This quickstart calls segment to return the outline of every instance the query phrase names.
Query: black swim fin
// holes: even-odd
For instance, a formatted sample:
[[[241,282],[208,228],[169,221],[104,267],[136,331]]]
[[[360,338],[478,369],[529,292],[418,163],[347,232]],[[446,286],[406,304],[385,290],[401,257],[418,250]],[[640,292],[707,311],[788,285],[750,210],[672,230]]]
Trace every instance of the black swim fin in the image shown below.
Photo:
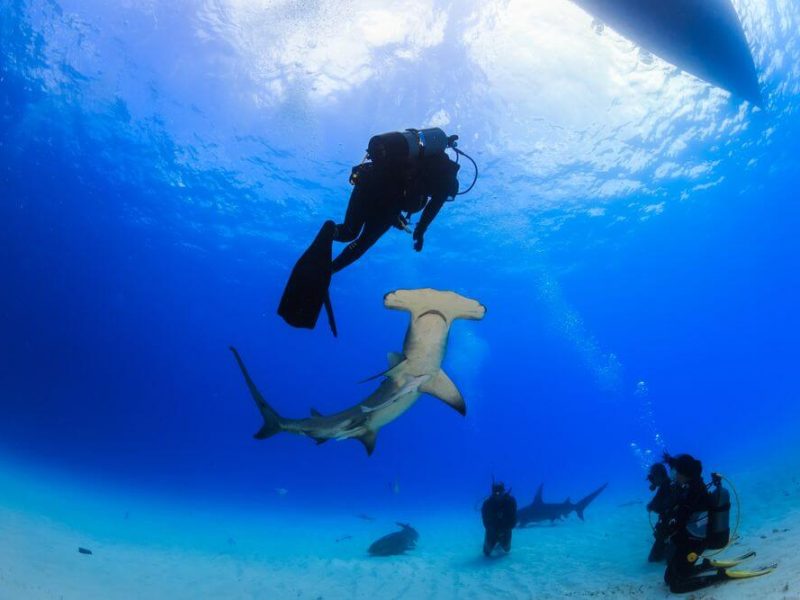
[[[335,232],[335,223],[329,220],[325,222],[313,242],[296,263],[287,283],[278,308],[278,314],[292,327],[313,329],[324,304],[328,318],[333,335],[337,336],[336,323],[329,295],[329,288],[332,272],[332,245]]]

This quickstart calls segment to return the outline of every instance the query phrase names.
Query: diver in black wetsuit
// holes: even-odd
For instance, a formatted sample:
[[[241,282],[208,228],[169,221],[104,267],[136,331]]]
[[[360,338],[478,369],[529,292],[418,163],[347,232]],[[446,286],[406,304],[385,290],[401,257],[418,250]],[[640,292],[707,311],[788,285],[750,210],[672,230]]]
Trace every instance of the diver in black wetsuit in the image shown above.
[[[688,454],[683,454],[673,457],[665,453],[664,460],[675,473],[675,501],[672,507],[665,512],[663,518],[670,541],[674,548],[665,570],[664,579],[673,593],[685,593],[695,591],[733,578],[722,568],[716,568],[709,560],[699,560],[704,551],[709,547],[707,536],[707,525],[712,503],[708,489],[702,477],[702,463]],[[716,570],[715,574],[699,575],[710,570]]]
[[[688,454],[682,454],[675,457],[665,454],[664,460],[675,473],[675,501],[672,507],[664,513],[665,531],[674,546],[674,551],[668,561],[664,579],[673,593],[683,593],[698,590],[726,579],[723,574],[695,576],[704,569],[696,563],[706,548],[705,541],[705,531],[710,501],[708,490],[702,478],[702,463]]]
[[[663,463],[656,463],[651,466],[647,479],[650,483],[650,491],[657,491],[653,498],[646,506],[648,512],[654,512],[658,517],[654,530],[655,539],[648,558],[648,562],[660,562],[666,559],[669,547],[669,543],[666,533],[667,527],[663,519],[664,515],[675,504],[674,488],[666,468]]]
[[[775,571],[777,563],[749,570],[730,570],[756,554],[751,552],[735,558],[724,560],[701,557],[706,550],[724,550],[730,542],[729,518],[730,498],[727,491],[722,486],[722,476],[712,472],[711,483],[708,487],[702,478],[702,463],[688,454],[682,454],[674,457],[664,453],[664,461],[672,470],[674,476],[673,505],[661,514],[661,534],[670,544],[664,579],[672,593],[683,593],[692,592],[725,581],[763,576]],[[709,493],[710,485],[715,488]]]
[[[419,252],[423,247],[425,233],[447,199],[452,198],[458,193],[458,181],[456,177],[459,167],[442,149],[413,158],[408,157],[406,134],[393,133],[373,137],[369,144],[368,155],[373,161],[354,167],[350,180],[354,186],[343,223],[337,225],[333,240],[340,242],[351,242],[332,263],[332,272],[338,272],[358,259],[392,227],[408,231],[409,215],[422,211],[420,219],[413,232],[414,249]]]
[[[482,518],[485,529],[485,538],[483,548],[484,555],[488,557],[498,543],[506,553],[510,552],[511,546],[512,530],[516,524],[517,516],[517,504],[510,491],[506,492],[503,483],[493,483],[491,496],[484,501],[482,508]]]
[[[475,169],[474,180],[464,193],[471,190],[477,181],[478,169],[473,159],[457,148],[457,135],[448,136],[439,127],[420,130],[412,129],[373,136],[369,142],[365,161],[352,169],[350,181],[354,186],[343,223],[337,224],[332,221],[326,221],[312,243],[294,266],[284,289],[277,312],[290,326],[313,329],[324,306],[332,332],[338,335],[329,290],[332,275],[356,261],[392,226],[410,232],[409,221],[411,215],[421,211],[421,216],[413,232],[414,249],[419,252],[423,247],[425,233],[445,202],[459,193],[458,162],[450,159],[446,149],[471,161]],[[344,250],[333,260],[333,241],[349,243]]]

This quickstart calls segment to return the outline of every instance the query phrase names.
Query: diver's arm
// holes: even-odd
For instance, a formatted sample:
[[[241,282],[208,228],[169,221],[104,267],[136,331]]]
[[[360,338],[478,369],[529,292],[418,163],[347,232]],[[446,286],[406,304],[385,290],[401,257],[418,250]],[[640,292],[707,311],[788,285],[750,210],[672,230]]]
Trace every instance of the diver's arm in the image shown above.
[[[669,488],[662,484],[652,499],[648,504],[646,509],[650,512],[654,512],[658,514],[661,514],[667,511],[673,503],[672,498],[670,498],[670,492]]]
[[[492,526],[490,518],[491,502],[492,500],[488,499],[483,502],[481,513],[482,513],[482,521],[485,528],[491,528]]]
[[[431,199],[426,205],[422,213],[419,221],[416,227],[416,230],[421,230],[423,234],[434,219],[438,214],[442,207],[447,197],[443,195],[438,195],[431,198]]]
[[[512,497],[510,497],[509,508],[509,522],[508,524],[511,529],[516,525],[517,521],[517,505],[516,500]]]
[[[421,251],[424,240],[424,235],[428,227],[438,214],[446,200],[446,195],[438,195],[431,198],[431,200],[426,204],[419,221],[414,230],[413,238],[415,243],[414,247],[416,251]]]

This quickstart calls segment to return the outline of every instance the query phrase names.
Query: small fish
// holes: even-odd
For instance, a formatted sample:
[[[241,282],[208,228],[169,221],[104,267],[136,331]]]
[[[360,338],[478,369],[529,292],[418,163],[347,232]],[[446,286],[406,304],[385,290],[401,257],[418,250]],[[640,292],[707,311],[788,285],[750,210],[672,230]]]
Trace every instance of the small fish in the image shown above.
[[[391,487],[393,493],[395,494],[399,494],[400,492],[400,487],[399,480],[395,479]]]
[[[629,507],[637,505],[642,505],[644,501],[638,500],[633,500],[631,501],[625,502],[618,505],[619,508]]]
[[[280,487],[279,488],[275,488],[275,492],[279,495],[282,496],[286,496],[288,493],[288,489]]]
[[[352,539],[352,536],[350,535],[345,535],[338,538],[336,538],[335,542],[337,543],[347,540]]]
[[[356,518],[367,521],[373,521],[376,519],[375,518],[369,515],[362,513],[356,514]]]
[[[83,547],[79,547],[78,550],[79,553],[87,555],[92,555],[93,553],[91,550]]]

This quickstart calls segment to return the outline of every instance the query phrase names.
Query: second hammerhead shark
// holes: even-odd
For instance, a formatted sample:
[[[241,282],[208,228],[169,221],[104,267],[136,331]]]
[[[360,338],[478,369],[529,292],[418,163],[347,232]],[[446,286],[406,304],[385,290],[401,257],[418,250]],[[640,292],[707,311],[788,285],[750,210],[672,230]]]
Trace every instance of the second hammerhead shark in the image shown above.
[[[254,383],[236,349],[231,347],[252,396],[264,420],[264,424],[254,437],[264,439],[283,431],[312,437],[319,445],[330,439],[358,439],[364,446],[369,456],[374,450],[379,429],[400,416],[424,393],[437,397],[463,415],[467,412],[464,400],[455,385],[441,368],[451,324],[457,318],[480,320],[485,316],[486,308],[478,302],[455,293],[430,289],[393,291],[384,297],[384,305],[388,308],[411,312],[411,321],[405,337],[402,354],[389,353],[389,369],[381,374],[384,378],[377,390],[360,403],[337,413],[325,416],[312,409],[310,418],[292,419],[282,417],[267,402]]]
[[[548,503],[544,502],[542,497],[543,487],[543,483],[538,489],[532,504],[522,508],[517,511],[517,526],[522,527],[538,522],[545,521],[553,522],[568,516],[571,512],[575,512],[580,519],[584,520],[584,511],[589,504],[606,488],[608,484],[603,485],[587,496],[574,504],[568,498],[565,502],[559,503]]]

